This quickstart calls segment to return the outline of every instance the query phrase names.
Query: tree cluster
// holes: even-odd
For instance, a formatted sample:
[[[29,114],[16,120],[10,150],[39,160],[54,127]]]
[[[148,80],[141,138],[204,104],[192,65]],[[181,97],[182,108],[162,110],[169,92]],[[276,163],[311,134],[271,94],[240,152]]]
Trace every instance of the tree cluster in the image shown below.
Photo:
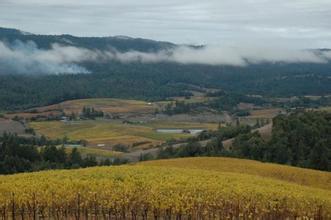
[[[244,134],[240,134],[236,139],[234,143],[234,154],[243,157],[258,160],[278,163],[323,170],[331,171],[331,114],[323,112],[302,112],[300,113],[296,113],[289,116],[281,115],[275,118],[273,121],[272,138],[268,141],[264,140],[258,132]]]
[[[95,120],[97,118],[105,116],[103,115],[105,114],[101,111],[99,111],[92,107],[88,107],[84,106],[81,113],[81,118],[90,119]]]
[[[165,108],[163,112],[164,113],[168,115],[182,114],[189,113],[194,110],[202,104],[192,103],[185,103],[184,101],[180,101],[176,100],[175,102],[171,102],[166,105]]]
[[[126,162],[118,159],[113,161],[109,159],[102,161],[97,161],[95,157],[91,156],[87,156],[83,157],[80,153],[77,148],[72,148],[70,152],[66,151],[65,147],[57,147],[50,142],[41,138],[41,140],[36,140],[37,138],[30,139],[26,138],[22,138],[11,134],[4,134],[0,139],[0,174],[10,174],[14,173],[35,171],[49,169],[66,169],[95,166],[100,165],[105,165],[120,164]]]

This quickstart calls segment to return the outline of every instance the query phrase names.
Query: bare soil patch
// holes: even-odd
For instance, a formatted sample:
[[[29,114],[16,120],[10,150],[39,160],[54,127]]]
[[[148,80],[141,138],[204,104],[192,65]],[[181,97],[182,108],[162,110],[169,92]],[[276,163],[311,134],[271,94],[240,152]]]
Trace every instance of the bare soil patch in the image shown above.
[[[19,135],[21,135],[25,134],[25,127],[19,122],[8,119],[0,119],[0,135],[1,135],[6,132],[9,133],[15,133]]]

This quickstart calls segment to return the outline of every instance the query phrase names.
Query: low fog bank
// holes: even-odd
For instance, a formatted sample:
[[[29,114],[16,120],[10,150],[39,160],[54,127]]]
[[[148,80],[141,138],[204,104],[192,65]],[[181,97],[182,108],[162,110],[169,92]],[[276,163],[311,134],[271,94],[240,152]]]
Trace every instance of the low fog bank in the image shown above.
[[[198,49],[186,46],[180,46],[175,49],[160,51],[156,53],[150,53],[135,51],[131,51],[122,53],[113,49],[109,49],[104,51],[79,48],[72,46],[66,46],[58,44],[53,44],[50,49],[41,49],[33,42],[29,42],[25,43],[18,41],[10,45],[0,41],[0,74],[67,74],[90,73],[90,71],[81,65],[85,62],[107,62],[116,61],[125,63],[136,62],[148,63],[167,62],[174,62],[184,64],[228,65],[235,66],[246,66],[250,64],[257,64],[266,62],[273,63],[277,62],[292,63],[317,63],[322,64],[331,61],[331,51],[326,51],[289,49],[285,47],[278,46],[270,47],[249,46],[233,47],[209,46],[202,47]]]
[[[48,50],[39,49],[34,42],[23,43],[17,40],[14,44],[8,45],[3,42],[0,42],[0,73],[13,74],[55,74],[66,73],[70,74],[81,73],[89,73],[89,71],[77,63],[79,63],[85,60],[90,60],[94,57],[87,57],[91,55],[90,51],[85,49],[65,46],[61,46],[57,44],[52,45],[52,48]]]

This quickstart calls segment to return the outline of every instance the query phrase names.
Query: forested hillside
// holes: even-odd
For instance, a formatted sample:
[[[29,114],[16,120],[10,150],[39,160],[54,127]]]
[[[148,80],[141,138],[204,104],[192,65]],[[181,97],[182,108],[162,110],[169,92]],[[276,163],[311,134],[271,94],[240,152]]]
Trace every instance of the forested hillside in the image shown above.
[[[133,63],[131,64],[113,63],[109,65],[85,64],[89,67],[94,69],[95,73],[89,74],[63,75],[45,75],[41,76],[19,75],[0,75],[0,109],[12,110],[52,104],[67,100],[81,98],[104,97],[155,100],[175,96],[183,96],[188,94],[188,90],[192,89],[192,85],[222,89],[233,92],[269,96],[315,95],[331,94],[331,81],[330,74],[331,65],[309,65],[305,68],[298,65],[258,65],[244,68],[236,67],[223,67],[199,65],[185,65],[164,63],[152,64]]]
[[[137,54],[138,59],[131,62],[124,62],[113,60],[103,60],[95,62],[85,60],[80,62],[77,74],[61,74],[55,75],[41,74],[43,69],[38,69],[33,73],[35,64],[32,59],[28,65],[24,66],[24,71],[28,73],[23,75],[13,72],[4,65],[0,65],[0,110],[15,110],[57,103],[66,100],[81,98],[104,97],[152,100],[164,99],[168,97],[189,95],[188,91],[200,87],[221,89],[235,93],[281,97],[311,95],[322,95],[331,94],[331,63],[284,63],[280,62],[272,63],[268,62],[244,66],[184,64],[169,61],[155,62],[142,62]],[[30,49],[37,52],[41,49],[49,49],[54,43],[75,48],[84,48],[93,51],[115,50],[123,52],[133,51],[137,52],[154,53],[167,50],[181,46],[170,43],[124,37],[104,37],[98,38],[76,37],[68,35],[36,35],[15,30],[1,28],[0,33],[0,41],[6,45],[12,57],[9,61],[5,60],[0,62],[14,62],[9,65],[16,68],[18,64],[14,58],[19,57],[11,47],[24,51],[20,54],[28,57]],[[47,63],[41,64],[45,68],[54,68],[54,66],[49,67]],[[188,46],[195,49],[202,48],[197,46]],[[89,74],[79,74],[80,69],[84,72]],[[66,68],[74,68],[66,64]],[[59,51],[52,52],[62,54]],[[76,61],[71,65],[76,65]],[[33,42],[30,46],[29,42]]]

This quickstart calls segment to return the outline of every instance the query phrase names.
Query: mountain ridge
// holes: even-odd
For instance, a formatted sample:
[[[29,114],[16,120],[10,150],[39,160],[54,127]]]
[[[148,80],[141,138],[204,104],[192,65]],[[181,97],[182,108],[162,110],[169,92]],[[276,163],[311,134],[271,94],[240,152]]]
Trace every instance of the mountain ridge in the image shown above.
[[[164,41],[160,41],[149,39],[139,38],[135,38],[128,36],[123,36],[119,35],[115,36],[99,37],[81,37],[68,34],[53,35],[35,34],[27,32],[22,31],[17,29],[6,28],[0,27],[0,41],[4,41],[12,44],[15,40],[19,40],[23,42],[33,41],[39,47],[43,49],[49,49],[53,43],[60,43],[64,45],[81,47],[89,49],[105,49],[108,45],[116,49],[121,52],[125,52],[127,51],[134,50],[142,52],[154,52],[162,50],[171,49],[177,47],[178,45],[170,42]],[[68,43],[66,40],[72,41],[72,43]]]

